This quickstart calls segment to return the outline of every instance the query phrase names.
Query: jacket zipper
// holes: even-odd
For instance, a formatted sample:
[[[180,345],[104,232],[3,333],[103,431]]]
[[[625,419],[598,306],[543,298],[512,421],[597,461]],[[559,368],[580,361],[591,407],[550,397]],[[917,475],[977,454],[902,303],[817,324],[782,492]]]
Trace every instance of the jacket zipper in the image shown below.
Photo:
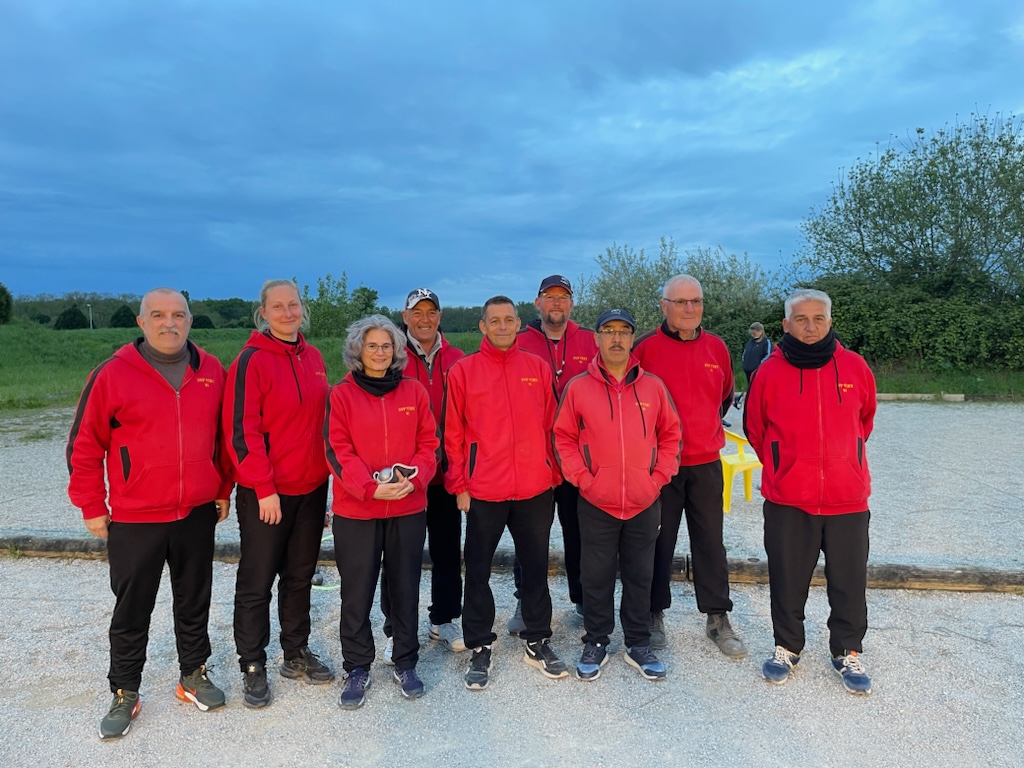
[[[384,439],[385,459],[387,467],[391,465],[389,446],[389,435],[387,413],[385,398],[382,394],[379,399],[381,404],[382,413],[384,428]],[[384,518],[390,517],[390,511],[391,500],[385,500],[385,511]]]
[[[623,415],[621,403],[622,397],[621,387],[617,393],[617,419],[619,424],[620,438],[619,442],[621,455],[620,458],[620,466],[621,476],[620,483],[621,491],[620,514],[620,519],[625,519],[626,494],[626,480],[625,461],[626,459],[624,433]]]

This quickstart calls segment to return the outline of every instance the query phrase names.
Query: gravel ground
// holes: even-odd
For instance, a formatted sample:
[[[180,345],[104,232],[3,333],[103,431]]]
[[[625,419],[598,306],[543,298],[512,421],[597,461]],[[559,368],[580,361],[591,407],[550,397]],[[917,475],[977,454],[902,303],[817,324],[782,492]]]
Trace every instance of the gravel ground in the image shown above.
[[[1,660],[7,682],[0,697],[0,766],[156,765],[199,766],[403,766],[407,765],[638,766],[666,765],[1016,767],[1024,763],[1018,720],[1024,705],[1018,649],[1024,645],[1024,596],[888,590],[870,592],[871,625],[863,658],[873,676],[874,693],[866,699],[846,694],[827,660],[825,591],[812,588],[808,609],[808,646],[793,678],[783,687],[770,686],[760,678],[760,664],[772,649],[767,587],[735,586],[733,623],[752,649],[748,660],[729,661],[705,637],[688,584],[673,585],[675,604],[668,616],[670,646],[663,654],[670,678],[660,683],[645,682],[621,659],[621,633],[613,637],[613,657],[597,681],[548,680],[522,662],[519,642],[504,634],[496,645],[492,683],[485,692],[467,692],[460,680],[469,656],[455,655],[429,641],[423,625],[420,669],[428,694],[418,701],[403,700],[383,664],[374,665],[367,705],[353,713],[336,707],[341,685],[311,686],[272,677],[273,704],[262,711],[249,711],[241,705],[241,679],[233,652],[231,625],[235,566],[216,562],[211,624],[213,679],[226,689],[229,704],[222,710],[204,714],[174,697],[177,670],[166,578],[156,610],[143,689],[143,710],[127,738],[106,743],[97,738],[97,726],[108,705],[106,629],[112,604],[105,562],[0,557],[3,584]],[[338,592],[314,593],[314,646],[340,667]],[[570,661],[579,653],[580,621],[570,611],[564,579],[553,578],[555,648]],[[494,575],[500,627],[512,609],[510,576]],[[271,665],[279,663],[279,650],[271,645]],[[382,617],[373,616],[377,638]]]
[[[968,566],[1015,570],[1024,569],[1024,471],[1019,440],[1024,431],[1024,404],[880,402],[875,431],[867,446],[873,481],[871,536],[871,562],[923,566]],[[67,499],[64,441],[72,415],[71,409],[55,409],[0,419],[0,451],[4,470],[0,475],[0,532],[8,535],[40,532],[86,537],[79,513]],[[742,498],[742,479],[736,478],[732,513],[726,517],[724,539],[730,558],[763,558],[761,502],[758,492],[750,503]],[[233,517],[217,528],[218,541],[238,542],[238,529]],[[552,526],[552,550],[561,550],[560,526]],[[727,417],[737,432],[741,429],[741,414],[732,410]],[[689,550],[686,534],[680,536],[677,552],[684,555]],[[505,546],[512,547],[506,534]]]

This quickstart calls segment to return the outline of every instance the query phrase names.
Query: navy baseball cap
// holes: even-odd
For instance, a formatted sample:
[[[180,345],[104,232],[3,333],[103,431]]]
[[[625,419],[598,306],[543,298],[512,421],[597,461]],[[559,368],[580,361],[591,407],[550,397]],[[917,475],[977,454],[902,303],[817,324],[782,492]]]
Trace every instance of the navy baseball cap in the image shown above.
[[[560,275],[552,275],[543,279],[538,290],[538,294],[542,293],[547,290],[554,287],[560,287],[566,290],[571,296],[573,293],[571,282],[566,278]]]
[[[595,326],[595,331],[599,331],[607,323],[613,321],[621,321],[629,325],[631,330],[635,331],[636,326],[634,320],[628,311],[619,308],[606,310],[600,314]]]

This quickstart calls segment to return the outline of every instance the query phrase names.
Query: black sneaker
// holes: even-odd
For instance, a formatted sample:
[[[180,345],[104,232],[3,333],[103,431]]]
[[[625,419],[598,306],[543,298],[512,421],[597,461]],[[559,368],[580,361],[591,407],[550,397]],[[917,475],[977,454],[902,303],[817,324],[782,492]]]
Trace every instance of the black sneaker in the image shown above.
[[[580,660],[576,666],[576,675],[580,680],[591,681],[598,679],[601,673],[601,668],[606,664],[608,659],[606,647],[604,645],[592,643],[586,643],[583,650]]]
[[[526,642],[524,660],[528,664],[537,668],[548,678],[557,679],[567,677],[569,673],[565,664],[558,657],[550,646],[547,639],[538,641]]]
[[[344,684],[339,700],[339,706],[344,709],[358,709],[364,704],[366,691],[371,687],[368,668],[355,668],[349,672]]]
[[[265,667],[261,662],[254,662],[246,665],[246,669],[243,673],[243,689],[244,693],[243,704],[246,708],[255,709],[262,708],[270,703],[270,694]]]
[[[280,669],[280,674],[287,679],[302,680],[309,684],[324,684],[333,681],[335,676],[332,670],[320,661],[318,656],[307,647],[303,647],[299,650],[299,655],[292,659],[285,659]]]
[[[482,690],[487,687],[489,680],[489,674],[491,667],[491,648],[486,646],[473,650],[470,666],[464,676],[465,687],[470,690]]]
[[[666,667],[657,657],[650,646],[636,646],[625,649],[625,661],[638,670],[642,677],[649,680],[663,680],[666,676]]]
[[[193,703],[200,711],[208,711],[222,707],[225,703],[225,696],[222,690],[212,683],[208,677],[208,666],[202,665],[191,673],[180,677],[176,691],[176,695],[180,700]]]
[[[402,694],[405,698],[412,699],[418,698],[424,695],[425,687],[417,673],[415,667],[403,670],[394,669],[392,674],[396,683],[400,685]]]
[[[132,721],[137,717],[141,709],[141,701],[138,692],[119,689],[115,694],[108,713],[102,720],[99,727],[99,734],[101,739],[112,739],[122,737],[130,731]]]

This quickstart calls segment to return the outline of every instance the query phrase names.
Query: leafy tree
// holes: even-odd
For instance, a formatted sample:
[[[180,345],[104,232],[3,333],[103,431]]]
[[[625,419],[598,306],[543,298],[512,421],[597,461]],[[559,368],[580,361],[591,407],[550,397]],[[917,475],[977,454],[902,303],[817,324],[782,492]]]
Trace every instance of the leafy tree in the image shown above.
[[[76,303],[61,312],[54,325],[55,330],[67,330],[89,328],[89,322],[86,316],[79,308]]]
[[[13,310],[13,300],[10,292],[4,284],[0,282],[0,324],[5,324],[9,322],[12,316]]]
[[[192,329],[213,329],[215,326],[211,318],[205,314],[193,315]]]
[[[972,115],[970,123],[959,123],[927,135],[924,129],[867,159],[858,159],[845,177],[835,185],[825,205],[813,211],[801,226],[809,244],[800,261],[819,274],[859,273],[881,285],[897,288],[915,285],[934,297],[968,296],[980,300],[1000,296],[1019,296],[1024,288],[1024,139],[1021,122],[1012,116],[1007,118]]]
[[[126,304],[122,304],[112,315],[109,324],[113,328],[131,328],[137,325],[136,313]]]
[[[361,285],[349,293],[347,275],[343,271],[340,278],[334,278],[331,274],[318,278],[316,297],[312,296],[308,285],[303,286],[302,299],[309,311],[310,317],[309,338],[318,338],[344,335],[349,325],[356,320],[378,311],[377,306],[378,295],[376,291]]]
[[[378,312],[377,302],[378,300],[378,291],[361,285],[352,291],[349,301],[355,320]]]

